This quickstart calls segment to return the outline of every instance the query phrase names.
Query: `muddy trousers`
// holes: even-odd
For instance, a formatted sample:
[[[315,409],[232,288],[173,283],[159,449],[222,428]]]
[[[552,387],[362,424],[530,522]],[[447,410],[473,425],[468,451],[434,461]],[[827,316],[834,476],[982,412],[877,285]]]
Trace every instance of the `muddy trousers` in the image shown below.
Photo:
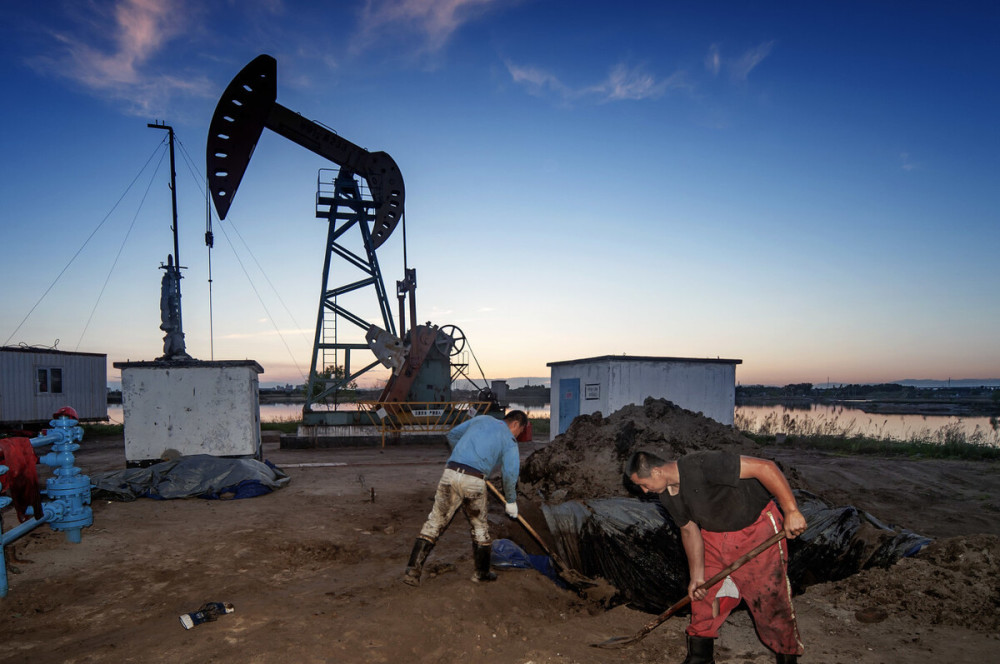
[[[474,543],[480,545],[490,545],[490,539],[487,520],[487,500],[485,480],[449,469],[445,469],[439,482],[435,496],[434,504],[420,532],[420,537],[434,543],[448,526],[458,509],[462,509],[470,524],[472,538]]]
[[[781,540],[778,544],[769,548],[708,590],[706,597],[691,603],[691,621],[686,631],[689,636],[716,638],[720,627],[742,599],[746,602],[753,619],[758,635],[764,645],[779,654],[799,655],[803,653],[791,600],[791,589],[787,574],[787,541]],[[754,523],[740,531],[730,532],[701,531],[704,544],[705,578],[710,578],[783,528],[783,517],[772,500],[764,509]]]

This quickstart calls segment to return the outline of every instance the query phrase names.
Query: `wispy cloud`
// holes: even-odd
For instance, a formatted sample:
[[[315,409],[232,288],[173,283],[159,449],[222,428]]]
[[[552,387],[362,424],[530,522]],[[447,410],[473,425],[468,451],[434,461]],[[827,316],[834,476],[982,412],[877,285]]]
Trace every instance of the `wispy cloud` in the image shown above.
[[[422,41],[421,51],[437,51],[447,43],[451,35],[467,23],[478,18],[490,10],[514,4],[520,0],[366,0],[360,19],[361,32],[355,37],[354,48],[358,50],[366,47],[390,31],[394,36],[407,31],[417,33]]]
[[[768,41],[758,45],[733,58],[724,58],[718,45],[714,44],[710,47],[705,59],[705,67],[713,75],[717,76],[724,70],[728,73],[731,79],[736,82],[745,82],[748,78],[750,73],[768,57],[774,46],[775,41]]]
[[[912,156],[907,152],[902,152],[900,155],[900,163],[902,170],[907,171],[917,170],[921,167],[920,163],[913,160]]]
[[[314,330],[309,330],[297,328],[289,329],[273,329],[250,332],[238,332],[218,335],[217,338],[223,340],[240,340],[282,337],[296,335],[304,335],[311,334]],[[265,323],[270,322],[270,319],[263,318],[256,321],[260,323]]]
[[[164,109],[167,101],[174,93],[203,94],[209,89],[204,79],[157,73],[149,62],[164,50],[168,43],[187,31],[193,8],[184,6],[184,0],[117,0],[108,8],[90,4],[76,7],[77,12],[87,11],[92,12],[81,17],[74,29],[50,33],[58,46],[47,54],[33,58],[30,62],[40,71],[72,80],[90,91],[125,103],[125,111],[142,117]]]
[[[705,66],[708,71],[714,75],[718,75],[721,70],[721,57],[718,45],[713,43],[710,48],[705,60]]]
[[[505,63],[513,81],[525,87],[530,93],[541,96],[551,94],[565,101],[577,101],[592,100],[598,102],[606,102],[626,100],[640,100],[659,97],[672,88],[686,87],[683,75],[679,72],[667,78],[659,78],[647,72],[640,66],[630,67],[624,64],[619,64],[613,67],[604,80],[594,84],[575,88],[564,83],[554,74],[532,66],[521,66],[509,61]]]

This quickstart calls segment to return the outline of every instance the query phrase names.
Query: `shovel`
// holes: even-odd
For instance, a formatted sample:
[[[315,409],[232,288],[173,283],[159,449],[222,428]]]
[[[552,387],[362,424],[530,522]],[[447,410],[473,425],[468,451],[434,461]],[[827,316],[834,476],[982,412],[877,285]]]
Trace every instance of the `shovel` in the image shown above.
[[[586,588],[597,586],[597,582],[574,569],[568,567],[556,553],[549,548],[537,532],[522,516],[518,515],[517,520],[535,540],[552,560],[558,574],[561,578],[578,592]],[[506,500],[502,493],[487,479],[486,485],[496,497],[506,504]]]
[[[613,637],[600,643],[591,644],[592,647],[605,648],[609,649],[627,646],[636,643],[641,640],[653,630],[672,616],[676,612],[690,603],[690,595],[686,596],[677,602],[646,625],[632,636]],[[783,530],[774,534],[764,542],[742,556],[730,565],[699,586],[696,590],[709,588],[785,537]]]

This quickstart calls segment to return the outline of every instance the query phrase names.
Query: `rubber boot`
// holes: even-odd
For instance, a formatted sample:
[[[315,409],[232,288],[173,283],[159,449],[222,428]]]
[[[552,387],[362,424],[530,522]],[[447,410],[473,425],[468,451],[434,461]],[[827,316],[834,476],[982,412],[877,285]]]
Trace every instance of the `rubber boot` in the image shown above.
[[[435,543],[418,536],[415,541],[403,579],[404,583],[413,586],[419,586],[423,566],[426,559],[434,546]]]
[[[714,638],[709,638],[692,636],[688,635],[687,639],[688,653],[686,658],[682,664],[715,664],[714,655]]]
[[[780,654],[776,653],[776,664],[798,664],[798,656],[794,654]]]
[[[473,555],[475,567],[475,572],[472,578],[473,582],[490,582],[497,580],[497,575],[490,570],[491,553],[492,545],[488,543],[483,545],[474,542],[473,549]]]

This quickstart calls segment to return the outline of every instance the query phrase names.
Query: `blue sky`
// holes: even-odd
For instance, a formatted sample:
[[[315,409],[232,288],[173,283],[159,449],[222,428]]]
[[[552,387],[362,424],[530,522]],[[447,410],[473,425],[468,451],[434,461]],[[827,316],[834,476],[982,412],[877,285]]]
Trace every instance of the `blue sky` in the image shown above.
[[[266,369],[261,382],[302,382],[309,369],[327,223],[314,217],[317,173],[334,165],[265,129],[226,221],[214,220],[210,298],[204,186],[206,135],[217,100],[232,77],[255,56],[267,52],[278,61],[278,102],[370,150],[390,153],[406,179],[406,260],[418,273],[418,318],[461,328],[487,377],[548,376],[547,362],[610,354],[742,359],[736,378],[741,383],[874,382],[908,378],[1000,377],[1000,309],[997,305],[1000,54],[1000,10],[995,3],[851,2],[826,3],[620,2],[501,0],[375,0],[368,2],[97,0],[89,2],[8,2],[0,6],[3,104],[0,108],[1,343],[106,353],[111,361],[151,360],[164,352],[159,317],[160,266],[173,249],[164,132],[145,125],[165,121],[177,131],[183,307],[188,351],[198,359],[255,359]],[[389,294],[403,274],[403,233],[400,226],[378,252]]]

